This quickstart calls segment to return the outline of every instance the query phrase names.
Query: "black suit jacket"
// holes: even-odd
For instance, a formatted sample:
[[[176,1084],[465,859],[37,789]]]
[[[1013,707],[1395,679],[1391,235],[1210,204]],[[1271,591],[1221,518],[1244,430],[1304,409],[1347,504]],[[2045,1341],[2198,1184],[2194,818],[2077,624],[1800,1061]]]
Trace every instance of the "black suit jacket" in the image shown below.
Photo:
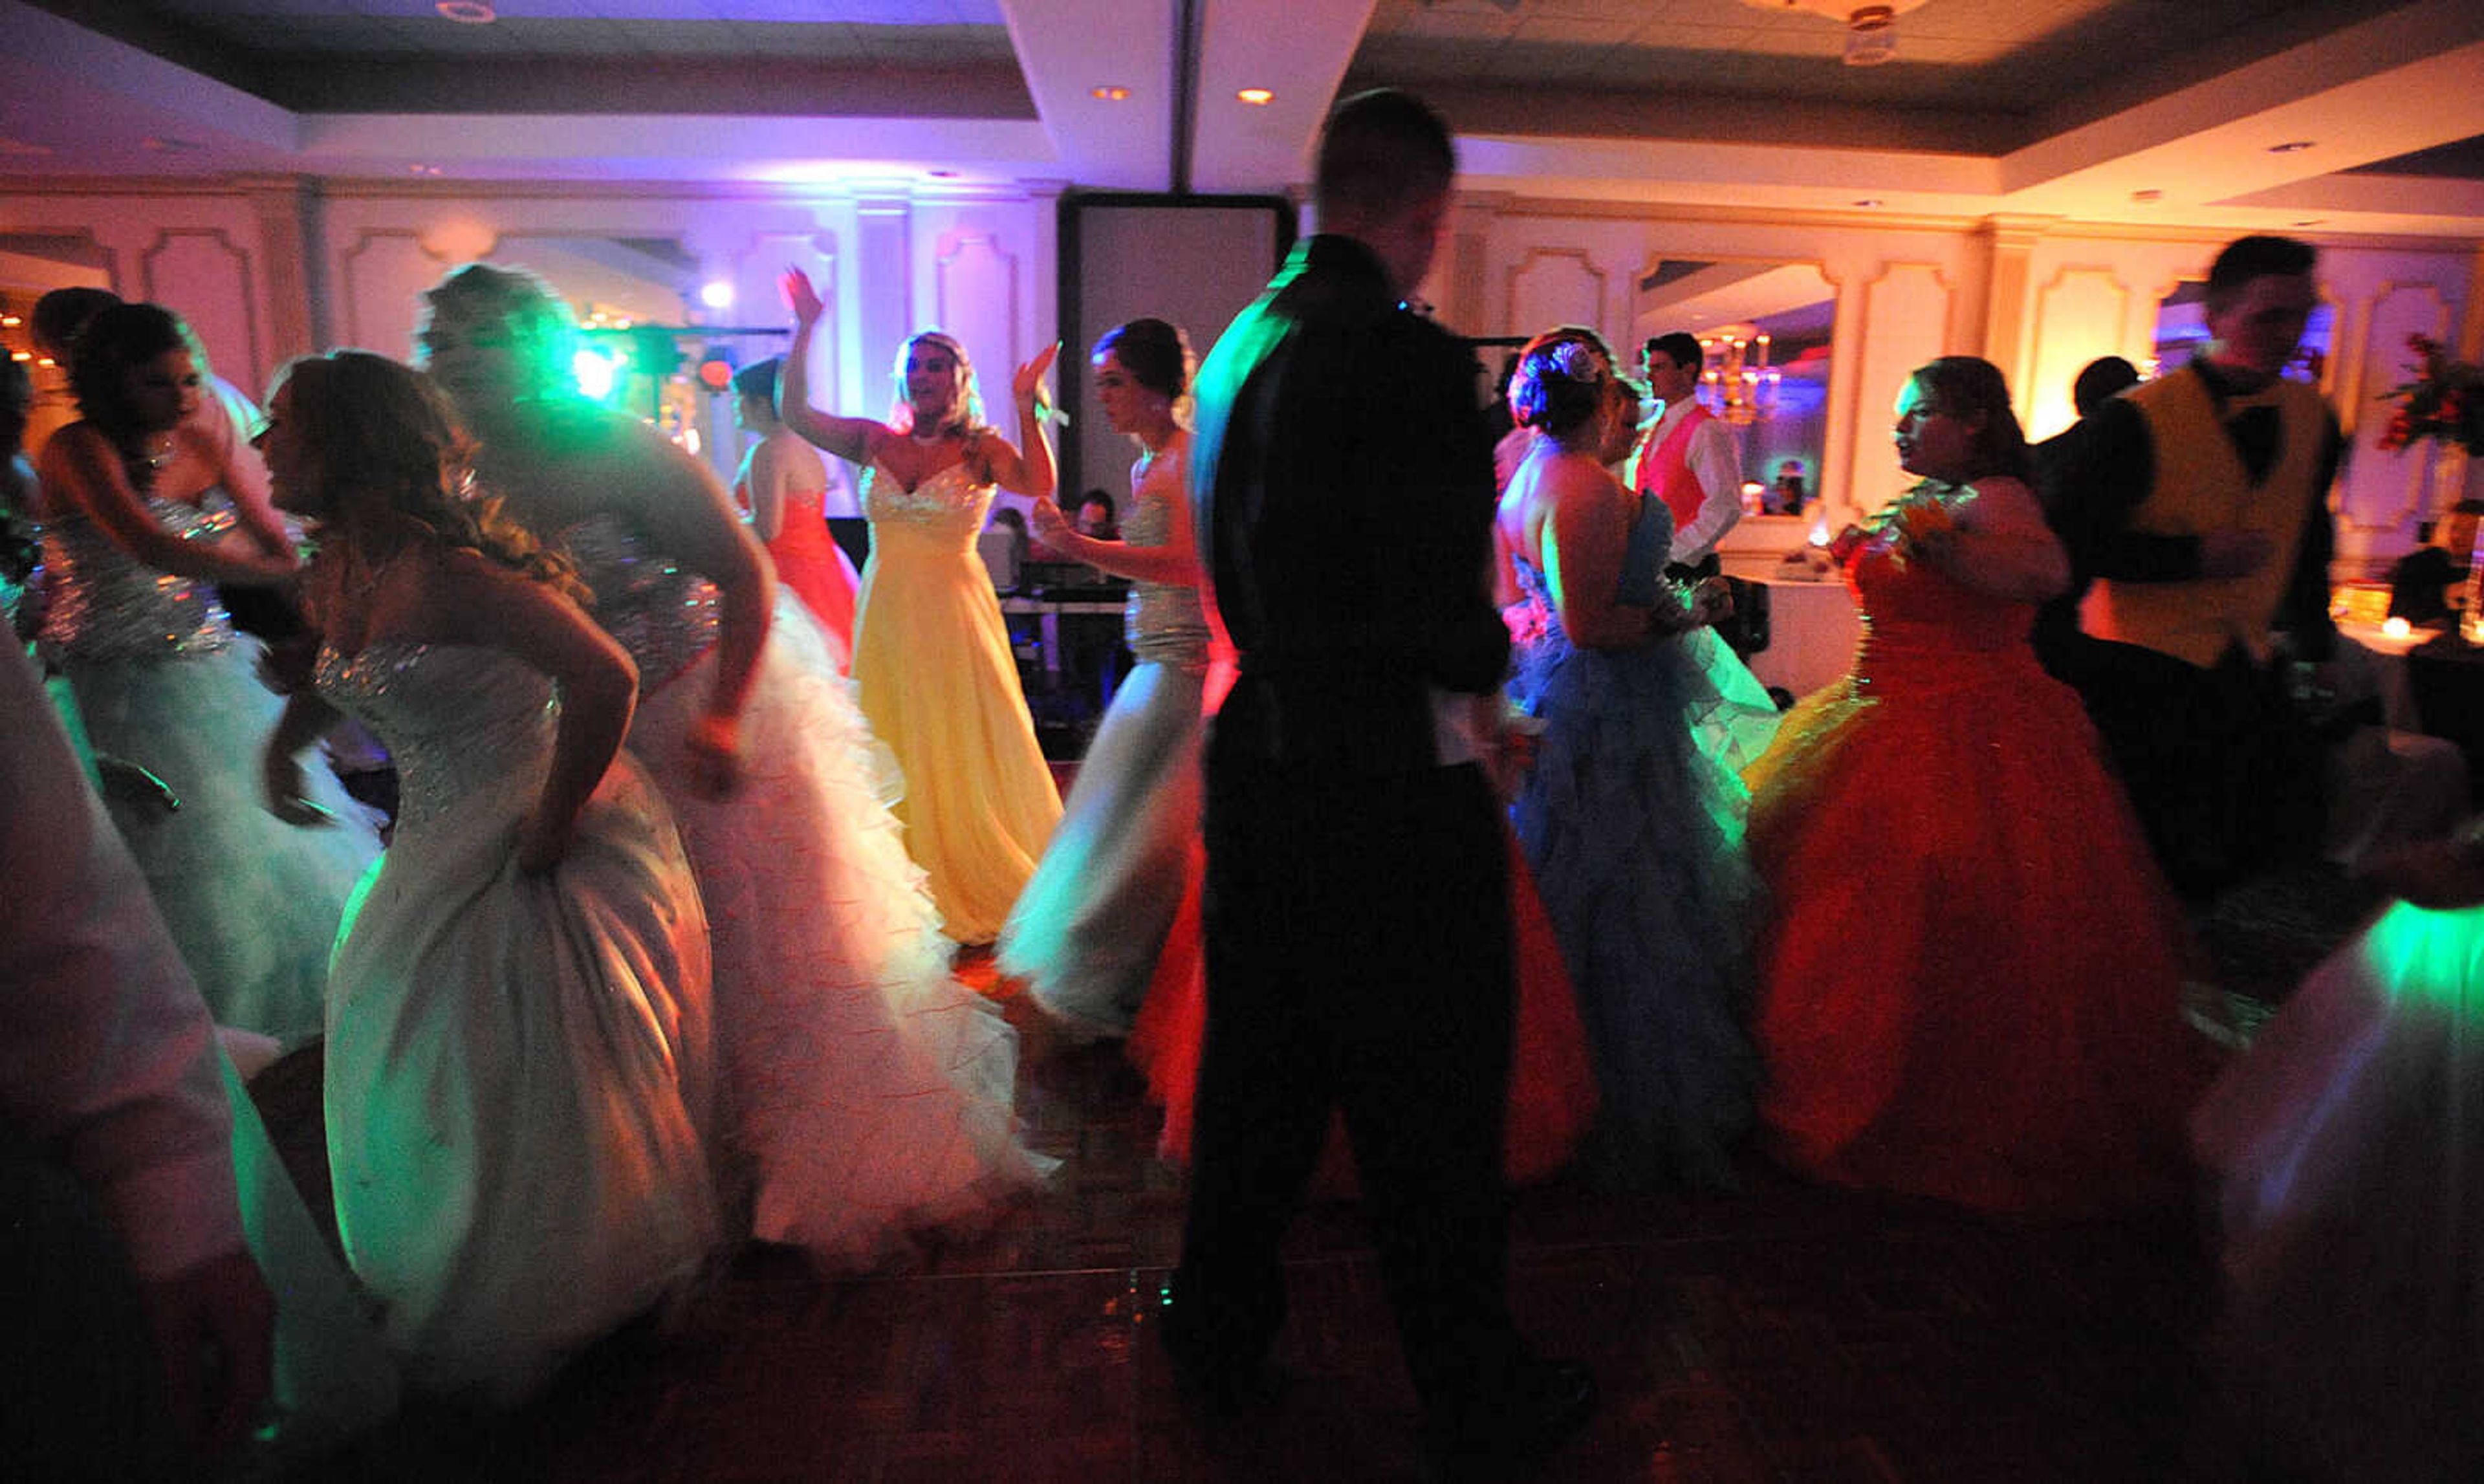
[[[1433,764],[1431,688],[1488,693],[1503,679],[1509,640],[1487,590],[1495,483],[1470,353],[1443,329],[1407,311],[1390,288],[1378,258],[1358,240],[1323,234],[1299,245],[1263,295],[1229,326],[1202,367],[1190,479],[1202,554],[1220,612],[1241,657],[1242,678],[1218,719],[1218,750],[1278,764],[1388,772]]]

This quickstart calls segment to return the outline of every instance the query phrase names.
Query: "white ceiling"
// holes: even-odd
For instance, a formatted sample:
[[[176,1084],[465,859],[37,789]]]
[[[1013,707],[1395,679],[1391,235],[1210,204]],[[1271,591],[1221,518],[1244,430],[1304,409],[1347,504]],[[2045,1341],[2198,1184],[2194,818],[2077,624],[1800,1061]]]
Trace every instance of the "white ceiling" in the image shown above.
[[[1458,129],[1468,188],[1573,199],[1981,217],[1997,214],[2245,229],[2293,227],[2484,238],[2484,5],[2472,0],[1925,0],[1898,20],[1898,61],[1872,69],[1841,67],[1842,25],[1784,0],[500,0],[496,24],[460,26],[409,0],[0,0],[0,185],[10,178],[282,174],[363,177],[1021,183],[1141,191],[1263,192],[1300,184],[1317,121],[1339,88],[1400,83],[1432,96]],[[1275,92],[1261,108],[1235,98],[1244,86]]]

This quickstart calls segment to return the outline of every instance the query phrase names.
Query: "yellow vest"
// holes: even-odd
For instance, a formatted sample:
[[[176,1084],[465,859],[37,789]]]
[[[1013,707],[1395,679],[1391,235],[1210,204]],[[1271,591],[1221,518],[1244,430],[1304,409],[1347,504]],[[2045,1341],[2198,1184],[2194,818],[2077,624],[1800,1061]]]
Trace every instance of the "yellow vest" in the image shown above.
[[[2316,487],[2327,421],[2326,405],[2315,387],[2282,378],[2255,393],[2234,396],[2220,407],[2200,375],[2187,367],[2124,392],[2147,424],[2154,452],[2154,480],[2148,495],[2127,517],[2123,528],[2137,534],[2193,536],[2234,526],[2263,533],[2273,545],[2269,561],[2246,577],[2149,582],[2098,580],[2081,602],[2081,628],[2093,636],[2146,647],[2205,669],[2235,645],[2260,662],[2270,655],[2270,628],[2294,570],[2307,521],[2327,492]],[[2256,406],[2275,406],[2282,423],[2276,461],[2255,486],[2221,420]]]

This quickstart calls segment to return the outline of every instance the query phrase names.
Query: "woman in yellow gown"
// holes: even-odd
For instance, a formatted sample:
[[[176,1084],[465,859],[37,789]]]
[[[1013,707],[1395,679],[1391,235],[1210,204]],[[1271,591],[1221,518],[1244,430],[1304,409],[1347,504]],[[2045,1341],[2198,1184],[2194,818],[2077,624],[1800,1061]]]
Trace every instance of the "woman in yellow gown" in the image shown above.
[[[1036,418],[1039,390],[1057,344],[1017,369],[1012,387],[1021,427],[1038,429],[1023,454],[984,421],[971,364],[956,341],[938,331],[918,332],[903,348],[898,367],[903,402],[892,423],[824,414],[809,405],[806,361],[823,306],[805,274],[792,269],[783,281],[797,323],[783,367],[780,415],[786,425],[819,447],[864,468],[863,507],[873,536],[857,600],[851,674],[873,731],[900,760],[906,794],[896,807],[912,858],[924,868],[950,937],[972,945],[995,938],[1062,814],[1059,796],[1037,742],[993,585],[975,545],[997,486],[1041,498],[1055,486],[1052,454]]]

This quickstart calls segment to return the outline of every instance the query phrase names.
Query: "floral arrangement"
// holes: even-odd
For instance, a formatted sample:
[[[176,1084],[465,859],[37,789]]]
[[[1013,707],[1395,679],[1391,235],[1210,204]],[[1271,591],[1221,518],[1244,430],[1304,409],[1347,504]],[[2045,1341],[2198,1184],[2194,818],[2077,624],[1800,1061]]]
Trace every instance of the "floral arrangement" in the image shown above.
[[[2440,342],[2419,334],[2408,336],[2407,345],[2419,359],[2419,375],[2384,392],[2380,399],[2396,404],[2377,445],[2385,451],[2398,451],[2429,439],[2459,447],[2470,454],[2484,454],[2484,372],[2475,364],[2449,360]]]

